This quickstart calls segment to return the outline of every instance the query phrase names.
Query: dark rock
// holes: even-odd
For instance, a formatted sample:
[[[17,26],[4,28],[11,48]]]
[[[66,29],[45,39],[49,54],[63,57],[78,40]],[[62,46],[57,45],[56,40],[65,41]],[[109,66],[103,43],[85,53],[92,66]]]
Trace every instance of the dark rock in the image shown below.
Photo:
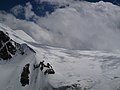
[[[6,48],[6,46],[2,48],[0,52],[0,58],[4,59],[2,60],[7,60],[13,57],[8,53],[8,52]]]
[[[73,84],[69,86],[62,86],[57,88],[53,88],[53,90],[82,90],[81,86],[79,85],[81,84]]]
[[[0,31],[0,59],[7,60],[11,59],[16,53],[18,50],[18,54],[19,53],[22,55],[24,55],[25,51],[24,53],[24,48],[25,46],[33,51],[30,47],[24,44],[22,44],[22,45],[16,42],[11,39],[10,38],[8,34],[9,33],[6,33],[2,31]]]
[[[8,41],[10,38],[2,31],[0,31],[0,41],[4,42],[4,43]]]
[[[45,76],[47,74],[55,74],[55,71],[52,69],[48,69],[44,72]]]
[[[21,78],[20,81],[23,87],[24,86],[29,85],[29,73],[30,75],[29,66],[31,64],[26,64],[23,68],[23,70],[21,74]]]
[[[16,46],[14,45],[17,43],[10,39],[11,38],[7,35],[9,34],[7,34],[2,31],[0,31],[0,58],[4,60],[6,60],[11,59],[13,55],[15,55],[16,50],[17,50]]]
[[[116,76],[115,75],[114,79],[120,78]]]

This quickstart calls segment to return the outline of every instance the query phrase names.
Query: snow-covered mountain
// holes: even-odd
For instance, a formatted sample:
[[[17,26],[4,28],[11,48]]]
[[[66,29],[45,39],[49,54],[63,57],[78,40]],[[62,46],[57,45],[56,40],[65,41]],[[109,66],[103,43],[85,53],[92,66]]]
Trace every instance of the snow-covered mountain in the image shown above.
[[[0,89],[3,90],[54,90],[118,90],[120,89],[119,84],[120,86],[120,54],[119,52],[115,52],[111,53],[112,52],[94,51],[90,51],[72,50],[52,47],[40,44],[36,42],[28,35],[22,30],[17,30],[15,31],[6,26],[2,24],[0,24],[0,30],[8,33],[10,38],[17,43],[24,43],[22,48],[25,54],[17,53],[10,59],[6,61],[1,60],[0,63],[0,72],[2,72],[0,75]],[[45,68],[42,72],[39,68],[34,70],[34,69],[33,65],[38,63],[43,60],[44,60],[46,65],[47,61],[48,62],[52,65],[54,70],[55,70],[55,74],[51,75],[51,74],[44,75]],[[26,64],[30,64],[29,68],[30,74],[28,75],[29,77],[29,84],[24,86],[23,87],[20,81],[21,77],[21,75],[22,71],[23,73],[23,68],[24,68]]]
[[[36,0],[38,5],[36,8],[38,10],[36,14],[35,8],[36,5],[30,2],[28,2],[23,5],[18,5],[9,10],[11,12],[0,11],[0,72],[2,72],[0,75],[0,90],[120,90],[120,41],[119,43],[120,37],[120,7],[112,4],[113,3],[105,2],[101,1],[96,3],[92,3],[84,1],[74,0]],[[56,74],[44,74],[47,68],[44,68],[42,72],[39,68],[34,70],[34,64],[37,64],[44,59],[45,65],[50,62]],[[22,78],[22,75],[27,68],[27,78]],[[23,79],[27,80],[27,82]]]

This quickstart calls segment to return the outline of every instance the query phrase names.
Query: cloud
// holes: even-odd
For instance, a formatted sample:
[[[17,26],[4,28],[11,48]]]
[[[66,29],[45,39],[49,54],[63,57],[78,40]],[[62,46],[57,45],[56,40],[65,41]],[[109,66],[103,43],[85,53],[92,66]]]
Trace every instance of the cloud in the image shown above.
[[[24,8],[20,5],[18,5],[14,7],[11,9],[11,12],[16,16],[20,15],[18,14],[23,14],[24,12]]]
[[[27,2],[25,6],[18,5],[12,8],[11,11],[13,14],[14,15],[19,18],[26,19],[26,20],[30,20],[34,18],[35,17],[36,17],[35,13],[31,10],[33,9],[31,3],[29,1],[28,4]]]
[[[116,23],[119,23],[120,19],[119,18],[120,12],[119,14],[120,8],[109,3],[100,2],[95,4],[93,4],[86,2],[81,2],[79,3],[75,3],[70,5],[70,7],[63,9],[57,9],[56,12],[52,13],[53,14],[49,16],[41,19],[41,20],[38,21],[38,24],[49,29],[56,34],[58,34],[60,33],[62,37],[57,36],[55,41],[56,43],[56,45],[65,47],[73,49],[86,49],[99,50],[97,49],[104,50],[115,50],[119,48],[120,48],[120,44],[119,41],[120,37],[119,36],[119,32],[120,28],[117,28]]]
[[[25,12],[25,16],[26,20],[22,20],[15,18],[12,14],[8,14],[1,12],[0,15],[0,22],[4,23],[10,27],[15,30],[22,30],[29,35],[35,40],[40,43],[44,44],[58,47],[62,47],[71,49],[98,50],[116,50],[120,49],[120,41],[119,43],[120,37],[120,24],[119,26],[120,20],[119,18],[120,14],[120,7],[113,5],[110,3],[101,2],[97,3],[81,2],[75,2],[73,3],[69,2],[70,4],[70,6],[61,9],[57,9],[51,14],[49,14],[45,17],[40,17],[36,15],[35,14],[32,10],[32,7],[30,3],[27,3],[25,7],[23,7]],[[32,16],[35,21],[35,23],[27,20],[31,18]],[[17,10],[21,10],[21,6],[20,8],[16,9]],[[17,13],[14,9],[13,11],[17,14]]]
[[[32,6],[29,2],[27,3],[26,4],[25,11],[25,15],[26,19],[28,19],[29,21],[29,19],[34,17],[35,15],[35,14],[32,10]]]
[[[14,30],[22,30],[32,38],[36,41],[40,43],[47,44],[47,42],[52,42],[52,39],[51,41],[52,37],[50,33],[47,32],[49,31],[45,30],[33,22],[28,21],[24,20],[17,19],[16,17],[11,14],[6,13],[4,12],[0,12],[0,18],[1,16],[0,21],[0,23],[3,23],[8,26]]]

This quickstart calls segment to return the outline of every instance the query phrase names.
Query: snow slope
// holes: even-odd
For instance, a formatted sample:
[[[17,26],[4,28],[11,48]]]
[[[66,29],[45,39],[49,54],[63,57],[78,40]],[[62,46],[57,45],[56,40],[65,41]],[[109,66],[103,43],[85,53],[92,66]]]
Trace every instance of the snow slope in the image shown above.
[[[50,85],[48,86],[48,85],[45,78],[44,73],[39,70],[40,69],[36,70],[33,70],[33,64],[36,64],[36,55],[35,51],[28,46],[26,45],[28,44],[21,44],[21,45],[24,49],[24,54],[20,54],[18,50],[15,55],[14,55],[12,59],[8,60],[1,60],[0,63],[0,72],[3,72],[0,75],[0,90],[34,90],[32,89],[39,90],[43,90],[43,88],[47,87],[51,87]],[[27,39],[28,41],[32,40],[30,41],[34,42],[33,39],[29,38],[31,37],[27,35],[23,32],[21,33],[17,31],[16,30],[16,34],[14,31],[2,24],[0,24],[0,30],[4,32],[7,32],[11,39],[18,43],[25,43],[23,37]],[[23,70],[23,68],[26,64],[30,64],[30,69],[29,67],[30,73],[29,77],[30,83],[29,81],[29,86],[27,86],[23,87],[20,81],[21,77],[21,74]],[[20,38],[19,36],[18,38],[19,33],[21,37],[23,34],[24,36]]]
[[[51,14],[49,14],[45,17],[40,17],[35,14],[30,3],[27,3],[25,7],[21,7],[26,10],[25,13],[27,20],[22,20],[17,18],[13,15],[9,13],[3,12],[5,11],[0,11],[0,30],[8,32],[10,38],[17,42],[21,44],[24,43],[33,49],[36,53],[33,52],[30,48],[26,47],[24,48],[25,54],[21,56],[18,52],[10,61],[0,61],[0,90],[120,90],[120,51],[119,53],[120,45],[119,41],[120,39],[120,24],[119,26],[120,20],[120,7],[114,5],[110,3],[100,2],[96,3],[82,2],[70,0],[58,0],[60,1],[52,0],[40,0],[43,1],[47,1],[53,3],[61,4],[62,5],[67,4],[65,8],[61,8],[57,9]],[[39,63],[39,62],[45,59],[45,65],[48,61],[52,66],[55,71],[55,75],[44,75],[44,70],[41,72],[39,69],[33,70],[33,64]],[[20,82],[21,75],[23,68],[27,63],[30,63],[30,85],[22,86]],[[33,21],[28,21],[29,17],[33,17]],[[16,5],[15,11],[20,10]],[[56,47],[50,47],[54,45]],[[65,48],[59,48],[63,46]],[[102,49],[104,51],[98,51]],[[5,25],[1,24],[4,23]],[[70,50],[75,49],[77,50]]]
[[[120,52],[90,51],[72,50],[52,47],[40,44],[36,42],[28,35],[26,35],[26,33],[22,31],[15,31],[9,28],[2,24],[0,24],[0,30],[2,30],[8,32],[10,37],[17,42],[25,43],[33,49],[36,53],[33,52],[27,47],[24,48],[25,54],[21,56],[18,52],[11,60],[7,61],[0,61],[0,72],[2,72],[0,75],[0,90],[119,90],[120,88]],[[55,69],[55,74],[53,75],[44,75],[44,70],[41,72],[39,69],[33,70],[33,64],[38,63],[43,60],[45,60],[45,63],[49,62],[53,67],[54,71]],[[30,63],[30,76],[29,74],[30,80],[30,84],[25,86],[26,87],[22,87],[20,81],[20,77],[23,67],[28,63]]]

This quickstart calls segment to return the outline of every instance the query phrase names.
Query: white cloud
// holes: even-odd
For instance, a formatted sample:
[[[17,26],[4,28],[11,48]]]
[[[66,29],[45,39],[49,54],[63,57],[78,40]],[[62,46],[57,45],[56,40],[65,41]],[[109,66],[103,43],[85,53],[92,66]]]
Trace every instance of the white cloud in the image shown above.
[[[55,37],[57,38],[55,42],[59,45],[57,46],[62,46],[74,49],[107,49],[115,49],[113,50],[120,48],[119,38],[120,39],[118,32],[117,34],[116,31],[119,32],[120,28],[116,28],[118,27],[113,24],[118,23],[119,23],[120,19],[119,20],[120,12],[119,14],[120,8],[109,3],[100,2],[95,4],[93,4],[86,2],[79,2],[81,3],[76,3],[69,5],[71,6],[65,9],[59,9],[51,15],[42,19],[38,22],[40,25],[45,27],[48,28],[55,33],[60,33],[64,36],[60,37]],[[117,14],[114,13],[118,12],[117,13]]]
[[[37,24],[23,20],[16,19],[13,15],[9,14],[5,14],[1,13],[0,16],[0,20],[14,29],[18,29],[23,30],[28,34],[34,39],[40,43],[49,45],[54,46],[69,48],[74,49],[87,49],[98,50],[96,49],[105,50],[115,50],[120,49],[120,41],[119,43],[120,37],[120,27],[119,22],[120,24],[120,17],[119,19],[120,13],[120,7],[112,5],[111,3],[106,3],[102,2],[91,4],[93,3],[83,2],[73,2],[75,3],[71,3],[70,6],[63,9],[56,9],[52,14],[45,17],[39,17],[35,15],[33,11],[32,12],[32,7],[30,3],[27,3],[25,9],[25,13],[26,19],[28,19],[32,16],[35,16],[37,17],[36,22]]]
[[[40,42],[38,43],[42,43],[47,44],[47,42],[52,42],[52,39],[51,41],[52,37],[50,33],[48,33],[48,31],[43,29],[39,26],[33,22],[28,22],[30,21],[16,19],[13,15],[0,12],[0,18],[1,16],[0,21],[0,22],[5,24],[6,25],[7,25],[14,30],[22,30],[29,35],[30,35],[30,37],[34,39],[34,40]]]
[[[29,2],[27,4],[26,2],[25,12],[25,16],[27,20],[28,18],[28,20],[34,16],[35,16],[35,14],[32,10],[32,6]]]
[[[21,13],[24,13],[24,8],[20,5],[18,5],[14,7],[11,9],[11,11],[15,16],[17,16]]]
[[[15,16],[19,16],[21,13],[25,18],[25,19],[29,20],[34,17],[36,17],[35,13],[31,10],[33,9],[31,3],[29,2],[27,3],[26,3],[25,7],[24,7],[20,5],[18,5],[12,8],[11,11]]]

